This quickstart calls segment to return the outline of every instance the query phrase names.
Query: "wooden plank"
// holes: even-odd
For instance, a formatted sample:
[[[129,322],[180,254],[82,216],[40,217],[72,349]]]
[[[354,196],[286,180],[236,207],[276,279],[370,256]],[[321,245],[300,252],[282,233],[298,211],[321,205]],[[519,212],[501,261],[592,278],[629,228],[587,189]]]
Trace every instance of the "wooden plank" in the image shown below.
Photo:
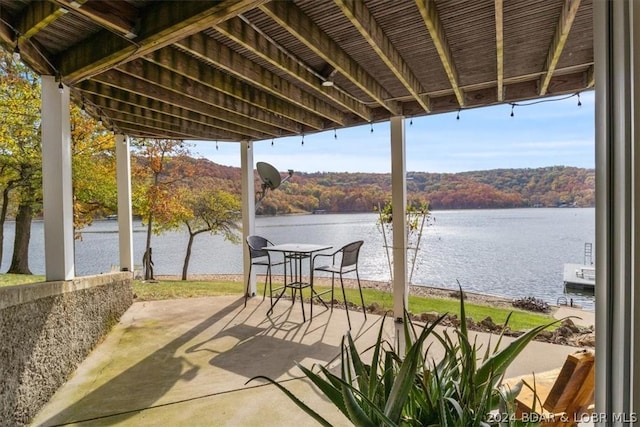
[[[424,110],[426,112],[430,112],[429,102],[428,98],[422,94],[424,91],[417,79],[399,53],[366,7],[363,2],[356,2],[349,0],[334,0],[335,3],[376,53]]]
[[[140,91],[144,93],[129,92],[112,85],[104,84],[94,80],[87,80],[79,84],[83,96],[89,94],[117,99],[129,105],[136,105],[158,111],[163,111],[172,114],[174,108],[178,108],[193,118],[193,114],[223,121],[241,126],[261,132],[278,136],[283,133],[283,128],[273,123],[280,123],[281,119],[267,113],[263,110],[234,100],[225,95],[214,92],[216,99],[220,99],[220,106],[215,106],[185,96],[168,93],[152,87],[148,83],[140,81]]]
[[[586,381],[588,386],[593,387],[593,378],[589,379],[589,374],[594,363],[594,354],[586,351],[581,353],[576,353],[568,355],[566,360],[547,397],[544,403],[544,408],[553,413],[565,412],[570,403],[575,399],[576,395]]]
[[[25,42],[46,27],[57,20],[60,17],[65,15],[68,11],[67,9],[59,7],[51,3],[42,1],[30,2],[20,18],[20,22],[18,25],[18,29],[20,42]]]
[[[342,48],[322,31],[319,26],[306,15],[293,3],[276,1],[260,6],[261,10],[304,44],[316,54],[346,77],[392,114],[397,115],[401,113],[398,103],[394,101],[388,101],[391,97],[387,91],[365,70],[354,60],[346,54]]]
[[[313,114],[319,115],[339,125],[344,125],[344,118],[342,113],[334,107],[304,91],[299,87],[260,66],[206,35],[199,33],[178,42],[174,44],[196,57],[223,70],[229,74],[247,82],[265,92],[282,98],[292,104],[304,109]]]
[[[334,87],[322,87],[320,78],[305,65],[291,55],[285,52],[283,47],[277,46],[276,42],[257,30],[243,19],[239,18],[233,18],[214,27],[217,31],[275,67],[291,76],[315,93],[329,99],[367,121],[371,121],[371,109]]]
[[[198,80],[173,72],[152,62],[137,60],[122,65],[117,69],[130,75],[168,89],[176,93],[188,95],[196,99],[207,99],[212,88],[239,100],[282,116],[301,124],[298,128],[300,132],[304,131],[302,124],[315,129],[323,129],[325,124],[319,117],[294,106],[285,101],[258,90],[250,85],[205,65],[196,60],[199,64],[198,69],[184,70],[184,73],[198,73]],[[185,63],[174,63],[174,67],[180,67]]]
[[[114,2],[98,1],[88,2],[88,0],[50,0],[62,7],[66,8],[71,13],[75,15],[79,15],[98,24],[104,28],[115,32],[132,39],[136,37],[136,19],[139,12],[134,6],[127,2],[123,1]]]
[[[497,70],[496,74],[497,80],[497,98],[498,102],[504,102],[504,27],[503,16],[504,12],[503,7],[503,0],[494,0],[495,8],[495,18],[496,40],[496,58]]]
[[[452,53],[436,8],[435,0],[415,0],[418,8],[432,39],[450,83],[455,94],[460,107],[464,106],[464,98],[459,85],[459,79]]]
[[[268,0],[227,0],[220,2],[188,1],[168,1],[150,2],[146,8],[140,12],[140,33],[134,42],[106,30],[101,31],[62,53],[56,61],[61,74],[69,84],[83,80],[115,66],[120,63],[133,60],[232,17],[254,8]]]
[[[546,94],[552,77],[561,55],[570,31],[575,17],[578,11],[580,4],[580,0],[565,0],[558,24],[547,56],[545,67],[546,73],[541,81],[539,94],[542,96]]]

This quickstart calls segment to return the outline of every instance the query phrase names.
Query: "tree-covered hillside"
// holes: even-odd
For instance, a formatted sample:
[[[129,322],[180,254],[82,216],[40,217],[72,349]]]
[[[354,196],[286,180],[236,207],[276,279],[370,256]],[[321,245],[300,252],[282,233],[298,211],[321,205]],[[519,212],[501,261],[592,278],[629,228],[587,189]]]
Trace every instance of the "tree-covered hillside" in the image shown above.
[[[595,170],[560,166],[531,169],[501,169],[450,174],[419,172],[410,172],[406,175],[409,203],[419,204],[427,201],[432,209],[458,209],[503,208],[542,206],[546,207],[569,206],[587,207],[595,205]],[[277,214],[320,211],[333,212],[370,212],[378,205],[390,200],[391,188],[391,174],[357,173],[297,173],[277,191],[270,192],[257,208],[258,213]],[[240,193],[240,170],[234,167],[222,166],[204,159],[196,159],[198,174],[212,177],[229,192]],[[260,183],[256,174],[256,190]]]

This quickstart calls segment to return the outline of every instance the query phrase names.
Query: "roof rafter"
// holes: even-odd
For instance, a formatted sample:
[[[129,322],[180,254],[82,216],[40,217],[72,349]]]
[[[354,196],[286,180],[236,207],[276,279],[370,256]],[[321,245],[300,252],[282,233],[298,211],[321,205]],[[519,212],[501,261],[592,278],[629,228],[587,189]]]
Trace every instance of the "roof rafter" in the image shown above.
[[[24,43],[20,45],[20,52],[25,62],[29,64],[39,75],[51,75],[55,74],[55,70],[45,59],[40,52],[45,50],[38,47],[38,43],[34,40],[29,40],[28,43]],[[6,44],[4,45],[15,47],[18,36],[12,27],[6,23],[11,22],[11,17],[7,14],[6,14],[4,9],[0,8],[0,40]]]
[[[497,98],[498,102],[504,102],[504,26],[503,15],[504,11],[503,6],[503,0],[494,0],[495,10],[495,21],[496,43],[496,66],[497,88]]]
[[[430,112],[429,101],[428,97],[422,94],[424,91],[417,79],[399,53],[366,7],[363,2],[356,2],[349,0],[334,0],[335,3],[381,59],[405,87],[422,108],[427,112]]]
[[[398,103],[394,101],[388,101],[391,97],[387,91],[364,69],[345,53],[340,46],[321,30],[319,26],[293,4],[277,1],[260,6],[260,10],[266,14],[303,43],[316,54],[350,80],[368,95],[394,115],[401,115],[401,109]]]
[[[555,33],[549,49],[545,66],[546,73],[541,81],[539,94],[542,96],[546,94],[552,77],[559,60],[580,5],[580,0],[564,0],[563,7]]]
[[[135,41],[128,40],[107,30],[102,31],[64,52],[57,58],[58,68],[66,82],[73,83],[83,80],[123,62],[130,61],[225,20],[251,9],[268,0],[226,0],[214,3],[197,1],[179,2],[151,2],[140,16],[142,33]]]
[[[141,121],[141,123],[158,123],[162,126],[167,125],[172,129],[177,129],[186,134],[196,135],[205,134],[213,134],[220,131],[226,132],[226,138],[232,138],[236,141],[257,138],[264,139],[266,136],[257,137],[243,132],[236,132],[220,127],[213,127],[194,122],[185,118],[178,120],[169,115],[144,108],[124,105],[114,100],[106,99],[96,99],[96,104],[105,115],[114,120],[122,121],[124,117],[131,117]]]
[[[200,59],[209,63],[242,80],[246,81],[264,91],[273,95],[278,96],[293,104],[303,108],[313,114],[319,115],[340,125],[344,125],[344,117],[342,112],[304,91],[295,85],[264,68],[258,66],[251,61],[206,35],[199,33],[178,42],[174,44]]]
[[[71,13],[83,16],[105,28],[129,38],[134,38],[136,34],[134,31],[136,24],[135,20],[138,13],[137,9],[129,3],[123,1],[115,2],[97,1],[89,2],[86,0],[49,0],[67,9]]]
[[[184,93],[197,98],[205,95],[207,91],[214,89],[237,99],[267,110],[301,124],[297,126],[299,132],[303,131],[302,124],[315,129],[321,129],[325,127],[323,120],[311,112],[303,111],[278,97],[267,94],[227,74],[214,69],[201,61],[174,48],[166,48],[149,54],[144,58],[148,61],[143,67],[144,63],[138,60],[122,65],[118,68],[128,73],[158,84],[180,93]],[[177,73],[177,77],[169,71]]]
[[[415,0],[416,4],[421,15],[430,34],[450,83],[460,107],[465,105],[464,97],[460,86],[458,73],[453,58],[450,46],[445,35],[442,23],[439,17],[434,0]]]
[[[371,120],[372,116],[371,109],[334,87],[328,87],[322,86],[319,77],[311,71],[303,64],[279,48],[270,40],[242,19],[238,18],[233,18],[215,26],[214,29],[272,65],[297,80],[311,90],[326,97],[367,121]]]
[[[29,4],[26,10],[22,14],[19,20],[18,29],[20,42],[25,41],[30,38],[49,25],[54,22],[60,17],[68,13],[67,9],[60,7],[48,2],[36,1]]]
[[[210,120],[218,120],[249,129],[246,133],[255,132],[277,136],[282,133],[282,128],[270,121],[276,118],[255,107],[245,105],[246,109],[223,94],[218,94],[222,101],[223,107],[215,106],[181,95],[168,94],[164,92],[148,94],[143,95],[123,90],[117,87],[92,80],[87,80],[78,85],[82,90],[82,96],[89,94],[117,99],[129,105],[145,106],[150,109],[179,117],[182,112],[190,119],[208,125]],[[153,86],[149,83],[140,81],[141,89],[145,90]],[[125,76],[124,81],[130,76]]]
[[[103,93],[99,94],[89,93],[85,91],[82,96],[91,103],[100,107],[118,111],[136,116],[150,118],[151,117],[140,111],[143,110],[152,114],[158,114],[169,123],[177,124],[182,118],[195,126],[202,126],[212,128],[219,128],[232,133],[245,135],[254,139],[262,139],[277,135],[277,132],[272,128],[270,133],[266,134],[253,129],[223,120],[208,116],[173,105],[168,105],[152,99],[147,99],[143,100],[140,96],[135,96],[137,101],[143,101],[142,103],[128,102],[120,98],[111,98],[112,95]]]

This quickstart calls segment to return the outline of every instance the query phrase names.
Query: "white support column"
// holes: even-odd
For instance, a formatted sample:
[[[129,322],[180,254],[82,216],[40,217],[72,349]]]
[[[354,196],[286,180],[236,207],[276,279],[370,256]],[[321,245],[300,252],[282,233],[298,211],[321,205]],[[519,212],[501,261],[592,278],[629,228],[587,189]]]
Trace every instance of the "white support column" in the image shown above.
[[[74,237],[73,214],[71,145],[70,118],[70,101],[69,88],[65,86],[61,94],[54,76],[42,76],[42,161],[45,253],[45,272],[47,281],[68,280],[73,279],[75,274],[74,257]]]
[[[249,280],[250,282],[249,295],[253,296],[256,292],[256,279],[255,271],[254,269],[249,277],[250,260],[249,251],[245,241],[247,237],[255,233],[255,190],[252,143],[248,141],[241,141],[241,162],[242,184],[242,217],[243,225],[242,229],[243,239],[242,243],[243,247],[244,287]]]
[[[118,134],[115,137],[116,146],[117,176],[117,188],[119,245],[119,256],[120,270],[134,272],[133,247],[132,205],[131,190],[131,167],[129,138],[126,135]]]
[[[406,208],[406,158],[405,145],[404,116],[391,117],[390,123],[391,149],[392,201],[392,210],[394,214],[392,219],[393,231],[393,283],[394,317],[397,321],[403,319],[404,311],[408,304],[407,263],[407,233],[405,216]]]
[[[609,426],[633,425],[640,414],[640,272],[640,160],[640,3],[633,1],[594,1],[594,44],[596,92],[596,289],[596,413],[605,415],[607,420],[596,424]]]

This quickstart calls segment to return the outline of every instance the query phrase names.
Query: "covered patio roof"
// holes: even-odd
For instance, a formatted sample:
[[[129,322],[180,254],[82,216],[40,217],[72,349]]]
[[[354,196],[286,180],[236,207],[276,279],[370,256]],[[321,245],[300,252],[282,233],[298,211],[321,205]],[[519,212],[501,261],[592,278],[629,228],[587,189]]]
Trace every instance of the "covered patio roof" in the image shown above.
[[[20,52],[23,61],[41,75],[52,75],[71,88],[72,99],[114,131],[132,136],[227,141],[250,141],[305,134],[387,120],[395,116],[415,117],[462,109],[577,92],[594,87],[593,21],[592,0],[485,0],[437,0],[393,1],[308,0],[288,1],[244,0],[213,1],[87,0],[0,0],[0,40],[6,49]]]

